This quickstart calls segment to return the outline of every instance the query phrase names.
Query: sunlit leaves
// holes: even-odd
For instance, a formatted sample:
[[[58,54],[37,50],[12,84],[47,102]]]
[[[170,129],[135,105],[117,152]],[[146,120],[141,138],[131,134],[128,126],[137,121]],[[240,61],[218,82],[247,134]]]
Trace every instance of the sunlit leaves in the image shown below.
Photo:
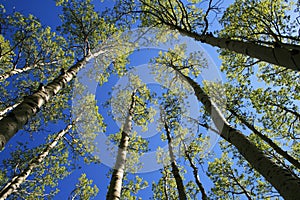
[[[288,2],[281,0],[271,1],[257,1],[251,0],[243,1],[237,0],[234,4],[230,5],[224,13],[221,22],[223,23],[224,29],[221,33],[221,35],[228,37],[241,39],[245,40],[249,40],[260,43],[260,41],[266,44],[269,42],[282,42],[287,41],[285,37],[288,33],[292,35],[290,31],[286,26],[292,22],[287,20],[290,13],[288,13],[291,8],[292,2],[286,3]]]
[[[50,198],[59,192],[59,189],[56,188],[59,180],[64,178],[69,175],[68,166],[70,165],[69,154],[62,142],[59,142],[54,151],[51,151],[48,156],[43,159],[43,162],[36,166],[29,177],[21,186],[12,196],[13,197],[23,198],[27,199]],[[17,174],[21,172],[26,168],[29,163],[30,159],[35,159],[38,154],[48,145],[41,145],[35,148],[29,149],[27,145],[20,143],[20,147],[18,149],[11,153],[11,158],[3,161],[3,165],[8,169],[6,176],[10,179]]]
[[[12,51],[11,50],[10,42],[7,40],[1,35],[0,36],[0,65],[1,73],[2,73],[6,72],[8,67],[9,67],[10,63],[12,60],[12,56],[14,56],[14,52]]]
[[[121,199],[124,200],[138,200],[142,199],[138,193],[139,191],[144,189],[148,187],[148,182],[142,178],[137,175],[133,175],[127,174],[126,175],[123,182],[122,192]]]
[[[208,175],[214,183],[214,186],[211,190],[210,194],[210,198],[216,199],[233,198],[264,198],[277,197],[279,196],[270,185],[263,179],[261,179],[260,175],[244,162],[243,158],[237,154],[236,150],[229,146],[224,146],[224,142],[222,145],[222,149],[224,152],[220,158],[216,158],[211,162],[209,162]]]
[[[57,4],[63,6],[63,15],[60,16],[62,21],[62,25],[57,29],[67,36],[69,44],[68,48],[72,48],[76,51],[78,56],[88,55],[91,51],[97,47],[100,43],[107,40],[109,35],[117,31],[113,24],[106,23],[99,13],[94,10],[94,6],[90,0],[86,1],[79,1],[72,0],[68,1],[58,1]]]
[[[187,51],[185,43],[180,45],[175,45],[174,49],[170,49],[166,52],[160,52],[159,57],[152,61],[160,65],[164,65],[162,66],[172,68],[173,66],[177,70],[181,72],[185,75],[189,75],[190,74],[197,77],[200,73],[202,69],[207,67],[207,61],[203,58],[203,54],[199,51],[194,51],[188,54]]]
[[[91,185],[93,184],[93,180],[88,179],[86,176],[87,175],[83,173],[78,179],[78,184],[77,182],[75,188],[72,192],[71,195],[72,199],[76,200],[76,199],[80,200],[85,199],[91,199],[96,196],[99,191],[98,187],[95,185]]]
[[[96,104],[95,96],[91,94],[86,94],[77,101],[73,102],[73,116],[78,119],[75,125],[74,132],[70,136],[70,143],[73,150],[83,157],[86,157],[85,161],[88,163],[95,162],[99,162],[99,158],[94,154],[99,150],[97,146],[96,140],[95,140],[98,134],[105,131],[106,127],[103,121],[104,120],[102,116],[99,112],[99,108]]]
[[[133,121],[136,125],[144,127],[146,130],[147,125],[152,119],[155,114],[155,109],[151,108],[151,104],[155,103],[153,97],[154,93],[150,91],[144,83],[140,80],[138,76],[132,74],[128,74],[127,86],[125,85],[121,87],[121,85],[114,87],[115,92],[115,96],[111,98],[109,104],[113,107],[112,113],[117,121],[123,124],[129,109],[131,101],[129,101],[131,95],[133,95],[134,101]],[[125,112],[119,112],[123,110]]]

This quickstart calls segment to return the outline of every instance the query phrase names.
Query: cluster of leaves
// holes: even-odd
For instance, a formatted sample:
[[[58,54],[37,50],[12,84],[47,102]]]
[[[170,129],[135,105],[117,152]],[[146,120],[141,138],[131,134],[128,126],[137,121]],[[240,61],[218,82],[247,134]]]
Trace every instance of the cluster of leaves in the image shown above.
[[[48,27],[43,27],[37,18],[31,15],[26,17],[17,12],[7,16],[4,6],[0,6],[0,82],[1,102],[10,102],[1,105],[1,111],[19,103],[23,97],[30,94],[59,75],[65,69],[78,60],[100,52],[101,56],[94,58],[95,68],[86,73],[102,84],[107,81],[111,71],[121,76],[126,74],[127,57],[134,46],[128,45],[122,49],[128,38],[121,37],[121,29],[96,11],[91,1],[61,0],[56,3],[63,8],[62,24],[57,30],[65,37],[59,36]],[[174,49],[160,53],[158,57],[152,60],[154,64],[153,72],[158,74],[158,81],[170,90],[157,100],[150,90],[135,75],[129,75],[130,85],[126,88],[120,88],[110,103],[113,109],[114,120],[127,125],[133,123],[146,130],[155,113],[150,104],[160,103],[161,113],[161,120],[158,128],[161,133],[161,140],[169,142],[169,152],[165,154],[162,149],[158,149],[157,162],[172,164],[161,171],[162,177],[152,185],[154,199],[175,199],[179,197],[178,175],[173,171],[176,166],[181,177],[190,170],[185,167],[180,167],[180,161],[188,162],[193,169],[195,181],[184,180],[184,190],[188,199],[195,199],[200,190],[205,197],[200,184],[196,185],[198,168],[203,164],[206,158],[204,148],[208,143],[209,138],[201,136],[198,125],[202,125],[206,129],[213,129],[206,123],[202,123],[197,119],[188,118],[185,99],[191,90],[189,85],[183,80],[183,76],[197,79],[202,69],[208,65],[201,52],[187,53],[186,45],[176,45]],[[251,57],[222,49],[219,56],[223,60],[222,69],[226,74],[229,82],[222,86],[216,84],[204,83],[206,92],[211,94],[213,100],[219,105],[225,102],[218,99],[218,92],[225,88],[227,120],[236,128],[242,128],[246,130],[245,136],[270,159],[296,176],[300,169],[285,161],[285,157],[264,141],[254,131],[261,132],[280,148],[297,159],[300,155],[299,136],[299,72],[266,63]],[[104,118],[100,115],[94,96],[81,91],[76,98],[79,103],[72,108],[78,120],[74,129],[63,138],[23,184],[21,189],[17,190],[11,198],[51,198],[58,193],[58,180],[67,176],[70,172],[72,162],[81,156],[86,163],[94,162],[99,163],[99,159],[93,155],[97,150],[95,140],[98,132],[105,132]],[[255,0],[237,0],[228,7],[220,21],[223,29],[217,33],[220,37],[268,47],[287,49],[299,54],[299,34],[297,18],[291,12],[299,13],[298,2]],[[131,18],[142,26],[154,26],[169,30],[173,29],[192,37],[198,37],[205,36],[210,24],[208,20],[211,12],[219,12],[218,2],[214,4],[209,0],[206,8],[201,0],[190,0],[185,3],[179,0],[158,1],[142,0],[137,1],[127,0],[118,2],[114,14],[120,16],[126,15],[125,24]],[[214,199],[246,197],[250,199],[280,197],[277,192],[241,155],[232,145],[221,141],[222,155],[208,163],[207,174],[214,184],[209,195]],[[25,129],[28,132],[39,132],[49,124],[70,119],[70,101],[74,85],[78,88],[84,87],[73,80],[71,85],[63,89],[60,95],[51,99]],[[1,184],[6,182],[27,167],[29,161],[43,149],[45,145],[32,148],[22,145],[12,153],[12,157],[3,162],[4,171],[0,173]],[[142,167],[139,163],[139,157],[148,150],[148,141],[144,139],[136,132],[131,132],[128,149],[129,153],[126,159],[126,171],[134,173]],[[123,180],[122,199],[136,199],[140,190],[149,186],[141,177],[125,173]],[[72,193],[72,199],[88,199],[96,196],[98,189],[83,173]],[[121,143],[122,131],[108,137],[116,143]],[[205,109],[205,121],[211,117]],[[174,153],[180,158],[178,164],[174,158]],[[132,114],[132,122],[125,121]],[[101,69],[94,74],[98,64]]]
[[[16,191],[11,195],[10,199],[19,198],[28,199],[51,198],[59,192],[58,186],[59,180],[63,179],[71,173],[68,170],[70,163],[69,151],[66,148],[62,141],[56,147],[55,151],[50,152],[50,153],[44,160],[44,161],[33,170],[29,178],[23,183],[22,188]],[[38,155],[45,147],[43,144],[37,147],[33,148],[28,148],[27,144],[19,143],[20,145],[16,150],[11,153],[11,158],[4,160],[2,166],[5,170],[5,179],[1,179],[1,185],[5,184],[7,180],[10,180],[16,175],[23,171],[28,165],[30,160],[35,159]]]
[[[86,199],[91,199],[96,196],[99,191],[98,187],[96,185],[92,185],[93,181],[88,179],[86,176],[86,174],[82,174],[78,179],[78,183],[76,184],[75,189],[71,192],[70,199],[74,200],[79,199],[79,200]]]
[[[208,169],[207,174],[213,182],[214,186],[210,193],[210,198],[215,199],[220,199],[224,198],[228,199],[237,198],[241,198],[245,197],[249,199],[256,198],[279,198],[280,196],[276,190],[258,173],[254,170],[252,168],[244,159],[231,145],[227,145],[229,144],[222,141],[221,146],[223,154],[219,158],[215,158],[213,161],[208,163],[209,165]]]

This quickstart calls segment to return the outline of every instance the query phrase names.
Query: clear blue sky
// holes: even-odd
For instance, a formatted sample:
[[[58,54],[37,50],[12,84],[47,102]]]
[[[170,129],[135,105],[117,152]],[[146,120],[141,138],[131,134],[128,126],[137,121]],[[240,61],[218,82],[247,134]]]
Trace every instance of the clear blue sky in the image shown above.
[[[32,14],[39,18],[44,25],[51,26],[54,31],[55,27],[60,24],[59,16],[61,9],[55,6],[55,0],[3,0],[2,2],[9,13],[14,9],[24,14]],[[62,191],[54,198],[58,200],[66,199],[70,193],[73,189],[77,180],[81,173],[86,173],[88,178],[93,179],[95,184],[96,184],[100,190],[99,194],[97,199],[104,199],[107,189],[108,184],[110,179],[106,175],[109,169],[106,165],[98,165],[92,164],[88,166],[86,164],[79,170],[74,171],[71,175],[61,182],[59,187]],[[149,187],[144,191],[140,193],[143,199],[149,199],[152,195],[151,188],[151,184],[153,180],[158,180],[160,174],[158,170],[152,172],[139,174],[149,182]],[[143,51],[143,56],[136,54],[134,61],[130,62],[134,65],[146,64],[152,56],[156,53]],[[217,56],[216,50],[208,46],[204,45],[203,46],[214,61],[219,67],[220,63]],[[103,92],[112,88],[110,88],[117,80],[115,79],[110,79],[111,82],[107,84],[102,88],[96,88]],[[206,185],[211,185],[208,179],[201,175],[200,175]],[[109,6],[113,2],[108,0],[104,2],[104,7]],[[18,138],[14,137],[10,142],[10,145],[17,141]],[[100,1],[95,1],[97,5],[99,9]],[[40,135],[38,139],[43,139],[42,135]],[[186,178],[191,178],[190,174]],[[109,129],[109,131],[113,131],[113,129]],[[114,127],[118,127],[115,124]]]

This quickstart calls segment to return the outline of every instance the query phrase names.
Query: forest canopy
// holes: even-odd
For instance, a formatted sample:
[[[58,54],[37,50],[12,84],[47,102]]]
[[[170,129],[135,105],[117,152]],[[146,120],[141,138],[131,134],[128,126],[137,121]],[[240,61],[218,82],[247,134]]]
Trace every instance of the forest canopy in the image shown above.
[[[52,21],[56,27],[46,25],[52,16],[28,12],[18,7],[12,9],[13,2],[0,4],[0,150],[1,157],[0,186],[0,199],[164,199],[292,199],[300,199],[300,84],[300,2],[281,0],[234,0],[226,2],[221,0],[122,0],[108,1],[76,0],[51,0],[53,12],[60,21]]]

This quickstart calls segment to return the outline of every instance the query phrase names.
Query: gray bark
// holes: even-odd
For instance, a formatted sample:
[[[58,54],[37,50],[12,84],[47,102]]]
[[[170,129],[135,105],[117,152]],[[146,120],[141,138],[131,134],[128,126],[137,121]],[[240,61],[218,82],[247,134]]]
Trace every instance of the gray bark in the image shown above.
[[[234,40],[227,38],[222,38],[214,37],[213,35],[209,34],[202,35],[195,32],[185,30],[181,28],[171,24],[166,23],[170,28],[178,30],[182,34],[188,36],[196,40],[219,48],[228,50],[258,59],[258,60],[268,62],[268,63],[280,66],[296,71],[300,71],[300,51],[297,49],[289,49],[282,47],[278,46],[270,47],[261,45],[249,42]]]
[[[275,163],[271,160],[244,135],[239,131],[230,125],[226,120],[223,115],[214,103],[200,86],[200,85],[190,78],[182,74],[179,70],[174,69],[191,85],[197,98],[204,106],[206,111],[210,114],[212,119],[220,133],[220,136],[233,145],[237,148],[239,152],[252,166],[256,170],[263,176],[265,177],[268,182],[272,184],[283,197],[288,200],[297,200],[300,196],[300,179],[292,174],[287,170],[281,167]]]
[[[249,123],[249,122],[232,109],[229,109],[229,112],[233,114],[238,119],[248,128],[255,134],[259,137],[274,149],[276,152],[277,153],[282,156],[286,159],[297,168],[300,170],[300,165],[299,161],[294,158],[281,148],[268,137],[267,136],[263,134],[254,127],[255,126]]]
[[[179,199],[181,200],[185,200],[187,199],[185,191],[185,189],[182,178],[179,172],[179,169],[176,163],[174,152],[173,153],[172,140],[170,130],[166,122],[165,121],[164,126],[166,132],[168,143],[169,157],[170,155],[171,163],[172,173],[175,179],[176,183],[177,190],[179,195]]]
[[[184,141],[182,141],[185,149],[184,148],[186,158],[188,159],[190,165],[193,170],[193,175],[196,183],[202,195],[202,200],[208,200],[208,197],[204,188],[200,180],[200,178],[198,174],[198,169],[190,155],[187,151],[186,145],[185,145]]]

